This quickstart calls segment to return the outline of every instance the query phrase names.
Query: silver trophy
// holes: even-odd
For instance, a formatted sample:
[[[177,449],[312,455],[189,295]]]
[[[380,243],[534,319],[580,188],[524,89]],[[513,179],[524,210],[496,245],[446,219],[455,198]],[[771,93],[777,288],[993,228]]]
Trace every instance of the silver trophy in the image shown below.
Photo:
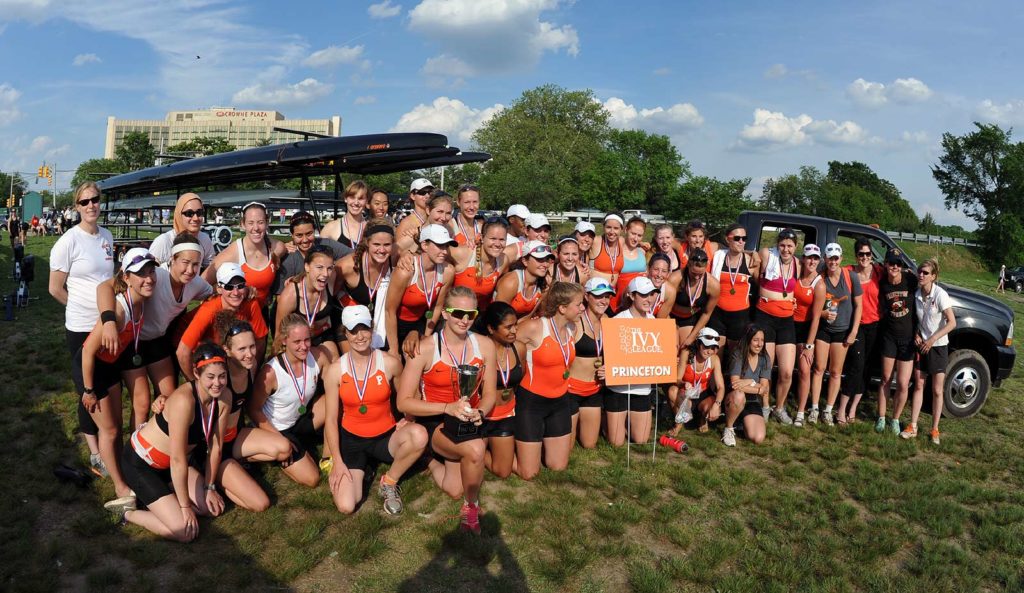
[[[467,408],[471,407],[470,401],[480,388],[483,377],[483,366],[478,366],[467,364],[462,364],[452,369],[452,390],[459,394],[461,404]],[[457,442],[480,437],[480,425],[473,422],[465,422],[451,416],[445,416],[443,429],[449,438]]]

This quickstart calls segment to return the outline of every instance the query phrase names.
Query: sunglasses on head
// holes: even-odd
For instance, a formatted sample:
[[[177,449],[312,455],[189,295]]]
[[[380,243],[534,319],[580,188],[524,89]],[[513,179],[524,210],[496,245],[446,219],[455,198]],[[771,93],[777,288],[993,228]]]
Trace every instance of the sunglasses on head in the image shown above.
[[[77,201],[77,204],[82,207],[87,206],[91,204],[98,204],[101,198],[100,195],[96,195],[90,198],[85,198]]]
[[[151,254],[147,253],[144,255],[140,255],[136,256],[129,261],[125,268],[129,268],[145,261],[151,261],[155,262],[155,257]]]
[[[479,192],[479,187],[475,185],[471,184],[464,184],[458,188],[458,193],[469,191],[474,191]]]
[[[252,332],[253,330],[250,324],[244,322],[231,325],[227,332],[226,338],[230,338],[246,332]]]
[[[469,310],[451,307],[446,307],[445,311],[449,313],[453,318],[460,320],[467,319],[471,321],[475,320],[479,313],[477,309],[469,309]]]
[[[225,291],[229,291],[230,292],[238,290],[245,289],[247,285],[246,286],[246,282],[242,281],[242,282],[223,284],[221,285]]]
[[[795,232],[789,229],[785,229],[780,231],[778,235],[778,241],[785,240],[796,240],[797,236]]]
[[[182,217],[186,219],[196,217],[203,217],[205,212],[201,209],[191,209],[189,210],[183,210],[181,213]]]
[[[508,221],[505,217],[501,216],[492,216],[485,219],[484,223],[488,225],[496,224],[500,224],[506,227],[509,225]]]

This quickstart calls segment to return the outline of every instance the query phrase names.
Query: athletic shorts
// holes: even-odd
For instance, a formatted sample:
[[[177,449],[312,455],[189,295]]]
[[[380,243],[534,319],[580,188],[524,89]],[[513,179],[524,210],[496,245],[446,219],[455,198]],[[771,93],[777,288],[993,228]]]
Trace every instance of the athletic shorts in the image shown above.
[[[574,393],[568,393],[567,396],[569,399],[571,415],[576,415],[581,408],[599,408],[603,407],[603,389],[588,396],[579,395]]]
[[[793,317],[777,317],[756,309],[753,321],[764,329],[765,333],[765,342],[780,345],[794,344],[797,342]]]
[[[811,323],[810,321],[794,321],[795,344],[806,344],[805,340],[807,340],[808,335]],[[813,339],[812,337],[811,343],[813,343]]]
[[[715,308],[708,323],[709,326],[718,331],[720,335],[725,335],[728,341],[738,341],[742,338],[747,326],[750,322],[750,308],[738,311],[725,311],[719,308]]]
[[[311,456],[315,455],[317,443],[322,441],[322,431],[316,430],[313,426],[313,418],[312,405],[316,400],[316,398],[308,404],[308,409],[306,413],[299,417],[295,424],[290,428],[278,431],[294,445],[294,449],[291,460],[293,463],[301,459],[308,452]]]
[[[482,430],[482,436],[486,438],[495,437],[513,437],[515,434],[515,416],[511,416],[498,420],[486,420],[483,425]]]
[[[816,341],[822,341],[830,344],[841,343],[845,341],[849,335],[850,329],[834,332],[829,330],[827,324],[819,324],[819,328],[815,337]]]
[[[127,351],[113,363],[108,363],[97,358],[94,363],[91,385],[98,401],[106,398],[111,387],[121,384],[121,361],[125,358]],[[82,363],[83,351],[80,347],[74,356],[72,364],[72,376],[79,396],[84,395],[86,386],[83,374]]]
[[[934,346],[926,353],[919,356],[919,368],[922,373],[926,373],[932,375],[945,372],[949,361],[948,346]]]
[[[892,358],[898,361],[911,361],[915,360],[917,353],[916,346],[913,337],[903,340],[894,338],[884,333],[879,340],[881,355],[887,358]]]
[[[569,397],[565,395],[554,398],[543,397],[527,390],[520,385],[516,389],[516,398],[514,431],[516,440],[524,442],[542,442],[544,438],[552,438],[564,436],[571,433],[571,417]]]
[[[171,469],[157,469],[152,467],[136,453],[130,439],[125,444],[122,452],[121,465],[124,480],[135,493],[137,501],[147,506],[168,495],[174,494],[171,485]]]
[[[340,426],[340,445],[342,461],[351,470],[360,470],[365,471],[369,465],[382,463],[391,464],[394,460],[389,450],[389,441],[397,428],[393,427],[384,433],[374,437],[362,437],[351,433]]]
[[[142,355],[144,364],[146,365],[161,361],[169,357],[174,357],[176,353],[176,348],[169,333],[163,336],[149,340],[141,341],[139,345],[139,350]]]
[[[617,392],[607,387],[603,389],[604,405],[605,412],[650,412],[653,404],[653,397],[652,393],[644,394],[635,394],[629,395]]]
[[[702,313],[699,313],[685,318],[674,315],[669,316],[674,320],[677,327],[693,327],[697,321],[700,317]]]
[[[75,332],[65,329],[66,337],[66,343],[68,352],[72,359],[72,375],[76,388],[76,393],[81,395],[84,389],[76,378],[81,376],[81,369],[80,358],[76,359],[76,353],[80,352],[90,332]],[[79,424],[79,432],[88,435],[98,435],[98,428],[81,401],[80,396],[77,405],[77,413]]]
[[[756,396],[745,394],[745,404],[736,420],[734,424],[734,428],[741,431],[744,429],[744,420],[747,416],[754,415],[763,418],[762,405],[760,398]]]

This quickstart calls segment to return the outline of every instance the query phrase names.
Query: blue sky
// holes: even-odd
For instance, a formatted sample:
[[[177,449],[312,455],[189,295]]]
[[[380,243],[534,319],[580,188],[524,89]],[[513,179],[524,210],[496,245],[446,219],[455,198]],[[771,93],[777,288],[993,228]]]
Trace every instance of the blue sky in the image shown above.
[[[1016,127],[1024,123],[1022,4],[1013,2],[616,2],[605,0],[384,0],[380,2],[242,2],[230,0],[137,1],[0,0],[0,170],[34,171],[44,159],[70,171],[82,160],[102,156],[106,117],[162,119],[168,110],[222,106],[277,109],[290,118],[342,116],[344,134],[428,130],[447,134],[453,144],[466,148],[473,130],[529,88],[552,82],[571,89],[590,88],[612,114],[613,125],[669,134],[696,174],[726,178],[751,177],[750,194],[759,197],[763,181],[811,164],[825,171],[828,160],[860,160],[894,183],[922,215],[930,211],[940,222],[970,224],[960,213],[946,211],[928,168],[937,161],[942,133],[965,134],[976,120]],[[59,178],[66,187],[71,172]]]

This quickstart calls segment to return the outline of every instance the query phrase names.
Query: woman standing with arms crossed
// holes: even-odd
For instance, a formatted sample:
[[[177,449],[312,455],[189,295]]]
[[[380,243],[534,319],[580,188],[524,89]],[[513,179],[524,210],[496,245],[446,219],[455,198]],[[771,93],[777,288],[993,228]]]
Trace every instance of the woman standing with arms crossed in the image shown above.
[[[949,358],[948,349],[949,342],[948,333],[957,327],[951,300],[947,292],[937,284],[939,271],[938,262],[934,257],[922,262],[918,269],[919,286],[915,296],[915,305],[917,324],[915,343],[919,352],[919,366],[916,372],[910,423],[901,433],[901,437],[908,439],[917,437],[917,424],[921,410],[926,378],[931,376],[933,422],[930,433],[931,443],[940,445],[939,423],[943,406],[945,372]]]
[[[551,470],[561,471],[567,468],[571,446],[571,409],[567,395],[570,373],[575,357],[573,338],[583,310],[583,288],[576,284],[557,281],[549,290],[539,306],[539,317],[523,322],[517,331],[517,341],[524,353],[524,376],[516,391],[516,420],[515,424],[516,452],[519,476],[526,480],[533,479],[541,470],[542,452],[544,464]]]
[[[387,296],[386,323],[388,348],[390,353],[396,356],[403,354],[408,358],[418,355],[417,346],[422,338],[431,336],[440,318],[446,295],[454,279],[454,268],[448,264],[449,249],[457,245],[443,225],[429,224],[419,229],[420,253],[415,259],[411,271],[400,267],[392,271]]]
[[[488,338],[471,333],[469,329],[478,314],[474,294],[466,287],[455,287],[449,293],[443,310],[444,326],[436,335],[421,338],[418,355],[406,364],[399,387],[397,406],[400,412],[417,416],[417,422],[427,430],[431,450],[435,454],[428,468],[438,486],[452,498],[464,497],[461,513],[461,528],[479,535],[480,491],[484,476],[486,444],[479,430],[459,434],[466,422],[479,427],[495,403],[496,371],[495,347]],[[460,365],[470,365],[478,368],[483,375],[480,387],[481,395],[476,408],[455,393],[460,381],[456,372]],[[417,393],[417,388],[422,384],[422,400]]]
[[[325,440],[327,451],[333,461],[328,479],[336,508],[345,515],[354,512],[363,496],[363,477],[371,463],[388,463],[390,467],[380,480],[378,488],[385,512],[392,515],[400,514],[404,508],[397,483],[421,455],[427,445],[428,436],[423,426],[415,423],[405,423],[399,428],[392,413],[391,401],[392,385],[397,383],[402,371],[401,362],[395,357],[372,347],[372,318],[366,306],[356,305],[345,308],[342,321],[350,347],[348,352],[326,370],[324,377],[326,409]]]
[[[167,399],[162,411],[156,414],[152,421],[139,428],[124,447],[123,457],[127,481],[148,510],[136,510],[135,500],[108,509],[121,515],[123,521],[132,523],[162,537],[184,543],[190,542],[198,535],[199,527],[197,515],[218,516],[224,511],[224,501],[216,489],[215,481],[221,463],[222,441],[226,428],[231,405],[226,387],[227,381],[226,355],[220,347],[206,343],[197,348],[191,363],[192,373],[197,379],[178,387]],[[206,446],[205,469],[202,473],[189,464],[189,453],[201,444]]]
[[[790,425],[794,422],[785,409],[785,402],[792,383],[793,372],[796,359],[796,337],[794,321],[796,279],[801,276],[799,263],[795,257],[797,235],[792,229],[784,228],[779,231],[774,248],[762,248],[759,254],[760,261],[759,280],[759,296],[753,322],[764,329],[765,350],[769,359],[769,370],[772,360],[776,362],[778,370],[776,381],[776,407],[771,409],[765,397],[762,413],[766,421],[770,412],[776,420],[785,425]]]
[[[97,313],[97,285],[114,277],[113,240],[111,233],[98,225],[101,195],[95,182],[86,182],[79,185],[74,192],[74,206],[81,220],[59,238],[50,252],[50,270],[48,290],[55,300],[65,307],[65,337],[69,356],[74,358],[100,319],[104,325],[118,326],[116,316],[112,307]],[[97,427],[83,407],[79,404],[78,411],[79,427],[90,450],[90,468],[99,476],[106,477],[108,472],[101,457],[96,437]]]
[[[860,237],[854,244],[856,264],[847,267],[851,272],[856,274],[863,293],[862,300],[863,304],[861,322],[856,341],[852,346],[847,356],[844,381],[839,400],[839,409],[836,420],[841,424],[845,420],[850,423],[856,422],[857,407],[866,388],[870,383],[873,364],[877,359],[876,342],[880,317],[879,302],[879,289],[881,277],[884,273],[882,266],[874,263],[870,242],[866,239]]]
[[[497,380],[497,396],[495,405],[486,418],[482,428],[482,434],[487,439],[486,466],[491,473],[502,479],[511,475],[515,468],[515,441],[514,436],[516,399],[514,389],[522,380],[524,371],[516,341],[518,319],[514,310],[506,303],[496,300],[481,315],[474,331],[488,336],[494,344],[496,352]]]
[[[886,428],[886,402],[891,382],[895,376],[896,384],[893,415],[888,427],[894,436],[901,433],[899,418],[905,406],[917,351],[915,343],[916,323],[915,295],[918,287],[918,278],[905,268],[902,251],[897,248],[890,248],[885,255],[886,276],[880,280],[879,293],[880,308],[882,313],[879,340],[882,359],[882,379],[879,387],[878,418],[875,427],[876,432],[884,432]]]
[[[812,372],[814,365],[815,341],[825,301],[825,287],[817,270],[821,260],[821,250],[816,244],[806,244],[803,251],[804,255],[801,264],[802,271],[795,290],[796,306],[794,313],[794,322],[798,353],[797,414],[793,425],[799,428],[804,426],[806,404],[811,391]],[[820,390],[815,395],[807,421],[815,425],[819,419]]]
[[[591,278],[585,286],[584,311],[574,333],[575,358],[570,369],[568,388],[572,418],[572,436],[571,443],[577,440],[583,448],[590,449],[596,446],[601,429],[604,385],[602,385],[598,371],[603,365],[603,353],[604,339],[601,321],[606,315],[615,289],[603,278]]]
[[[366,212],[368,197],[368,188],[365,182],[361,180],[355,180],[348,184],[343,195],[343,199],[346,205],[346,210],[342,217],[334,220],[325,225],[320,234],[323,237],[335,240],[348,247],[354,249],[360,242],[367,223],[366,218]]]

